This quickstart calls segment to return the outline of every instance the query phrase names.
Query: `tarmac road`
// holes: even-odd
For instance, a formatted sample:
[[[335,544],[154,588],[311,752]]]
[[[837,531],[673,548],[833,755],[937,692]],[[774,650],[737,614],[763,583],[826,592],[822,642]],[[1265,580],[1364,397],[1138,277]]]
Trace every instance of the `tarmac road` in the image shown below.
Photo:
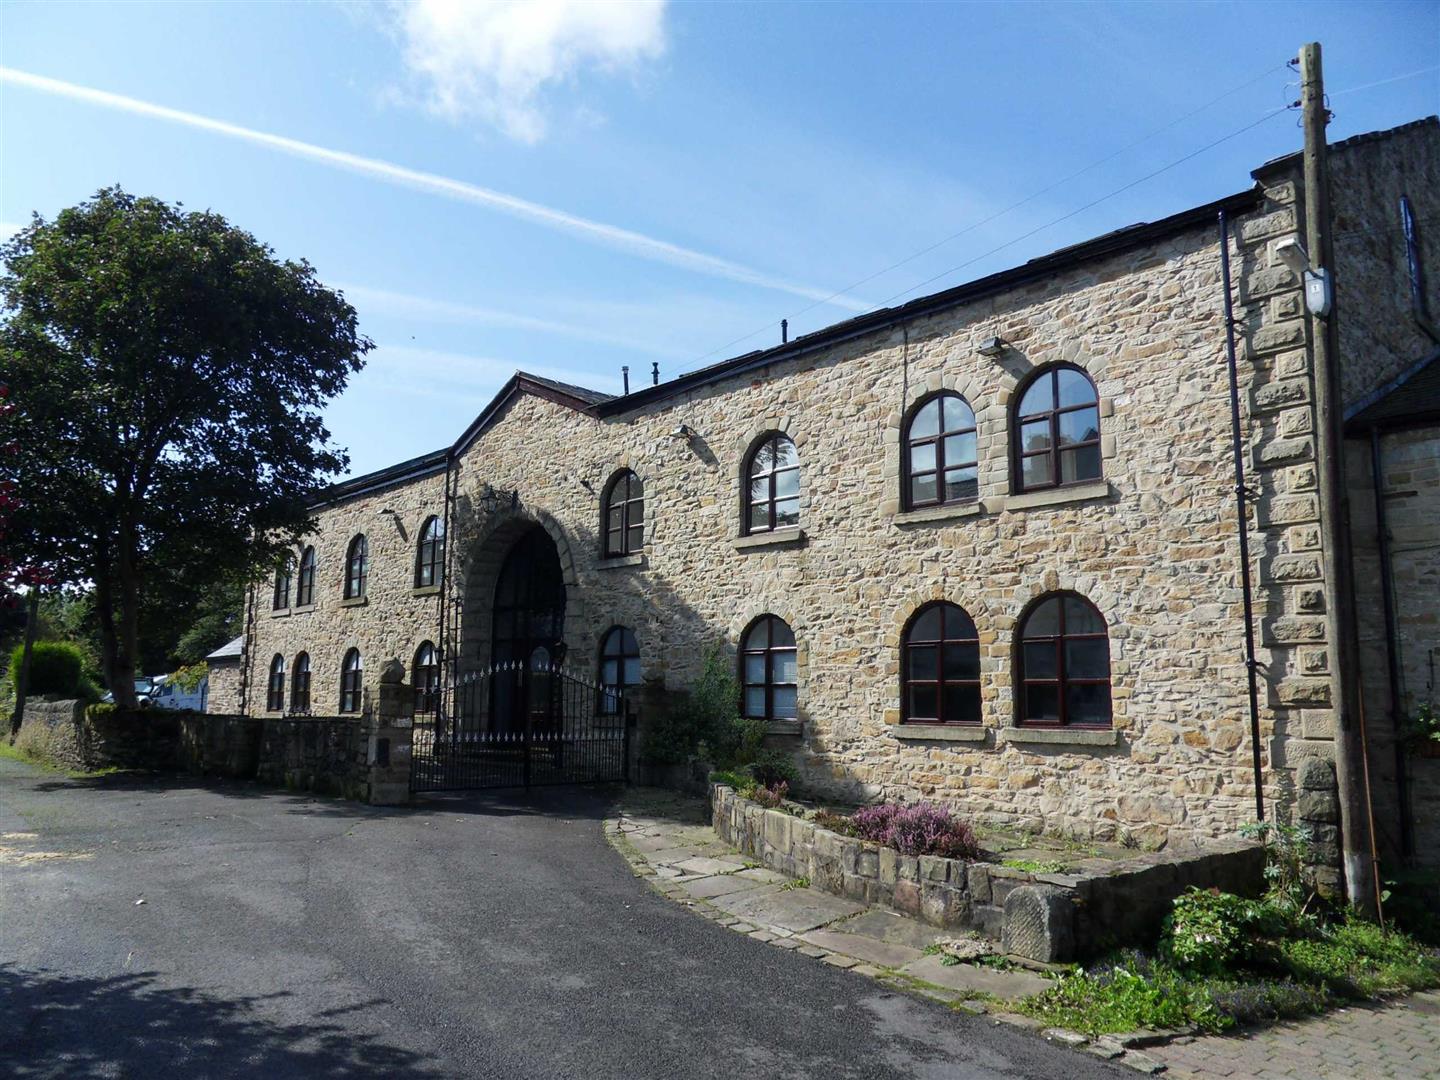
[[[872,981],[732,933],[666,900],[638,881],[601,835],[607,792],[581,789],[473,796],[393,811],[234,784],[176,779],[70,781],[0,758],[0,1075],[22,1077],[283,1077],[678,1078],[861,1080],[898,1078],[1061,1077],[1074,1080],[1132,1074],[1018,1030],[877,987]]]

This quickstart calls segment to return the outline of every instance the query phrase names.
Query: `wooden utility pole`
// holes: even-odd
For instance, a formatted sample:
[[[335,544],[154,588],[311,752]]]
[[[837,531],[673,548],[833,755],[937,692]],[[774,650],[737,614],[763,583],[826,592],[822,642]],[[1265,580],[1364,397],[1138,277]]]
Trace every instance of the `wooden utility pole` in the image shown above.
[[[1311,314],[1317,432],[1316,443],[1323,551],[1323,570],[1327,586],[1326,627],[1329,650],[1331,702],[1335,717],[1335,767],[1339,799],[1342,865],[1347,896],[1351,904],[1368,914],[1375,915],[1375,871],[1365,840],[1370,831],[1369,806],[1365,797],[1363,731],[1360,725],[1359,680],[1348,496],[1345,475],[1343,421],[1336,303],[1332,301],[1328,315]],[[1308,43],[1299,50],[1304,147],[1303,160],[1305,239],[1312,267],[1334,274],[1326,132],[1329,116],[1325,101],[1320,44]]]

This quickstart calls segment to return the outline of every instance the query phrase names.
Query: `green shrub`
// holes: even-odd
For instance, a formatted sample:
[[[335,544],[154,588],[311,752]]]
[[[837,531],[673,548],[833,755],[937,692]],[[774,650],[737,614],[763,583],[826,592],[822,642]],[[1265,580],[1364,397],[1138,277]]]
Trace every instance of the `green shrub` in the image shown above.
[[[1192,887],[1174,901],[1171,914],[1165,920],[1161,940],[1161,953],[1178,967],[1198,973],[1218,974],[1235,966],[1253,961],[1262,945],[1262,940],[1286,932],[1286,919],[1282,913],[1266,901],[1246,899],[1229,893]]]
[[[790,755],[776,750],[758,750],[745,769],[760,785],[773,788],[783,783],[790,787],[798,781],[799,773]]]
[[[83,653],[79,647],[67,642],[49,641],[37,641],[33,643],[27,691],[29,695],[55,694],[65,697],[76,697],[80,695],[83,666]],[[9,671],[11,686],[17,686],[22,665],[24,648],[22,643],[12,650]]]
[[[1325,927],[1315,936],[1286,938],[1277,943],[1282,965],[1298,980],[1322,984],[1346,996],[1368,996],[1385,990],[1420,989],[1440,985],[1440,965],[1420,943],[1404,933],[1386,929],[1352,914],[1345,919]]]

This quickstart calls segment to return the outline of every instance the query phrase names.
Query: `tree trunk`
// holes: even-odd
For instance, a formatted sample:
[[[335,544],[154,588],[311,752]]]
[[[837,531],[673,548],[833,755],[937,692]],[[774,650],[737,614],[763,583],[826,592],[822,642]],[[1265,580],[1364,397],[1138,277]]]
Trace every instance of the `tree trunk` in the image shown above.
[[[10,722],[10,739],[12,743],[20,729],[27,698],[32,655],[38,620],[38,606],[40,591],[38,586],[32,585],[27,598],[27,619],[22,656],[22,660],[15,687],[15,702],[14,709]]]
[[[108,574],[110,570],[103,555],[97,561],[95,574],[96,596],[96,609],[101,641],[101,659],[105,678],[118,707],[132,709],[138,706],[134,686],[134,657],[125,654],[117,634],[114,599]]]

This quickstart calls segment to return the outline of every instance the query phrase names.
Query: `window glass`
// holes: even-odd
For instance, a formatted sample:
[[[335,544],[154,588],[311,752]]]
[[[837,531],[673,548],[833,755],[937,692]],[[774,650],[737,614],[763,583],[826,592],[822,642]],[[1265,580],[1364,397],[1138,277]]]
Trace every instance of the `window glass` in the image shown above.
[[[1103,616],[1086,600],[1070,593],[1047,597],[1030,610],[1019,629],[1020,722],[1105,726],[1111,723],[1110,663],[1107,632]]]
[[[1059,368],[1056,372],[1058,387],[1058,407],[1062,409],[1071,406],[1095,402],[1097,398],[1093,385],[1085,374],[1073,368]]]

